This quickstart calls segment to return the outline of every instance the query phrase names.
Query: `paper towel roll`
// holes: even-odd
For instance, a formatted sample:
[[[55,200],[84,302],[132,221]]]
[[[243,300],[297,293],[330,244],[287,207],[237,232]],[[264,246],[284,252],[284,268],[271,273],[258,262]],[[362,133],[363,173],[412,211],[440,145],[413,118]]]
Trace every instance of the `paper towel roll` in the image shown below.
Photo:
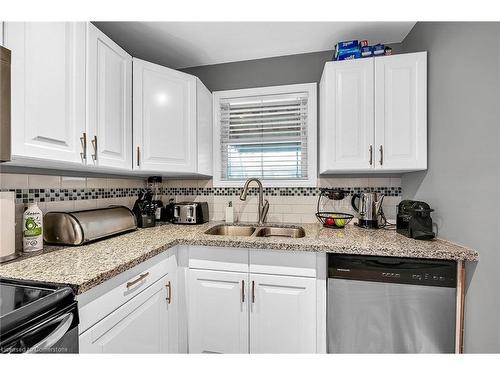
[[[0,260],[7,260],[15,255],[15,192],[0,192]]]

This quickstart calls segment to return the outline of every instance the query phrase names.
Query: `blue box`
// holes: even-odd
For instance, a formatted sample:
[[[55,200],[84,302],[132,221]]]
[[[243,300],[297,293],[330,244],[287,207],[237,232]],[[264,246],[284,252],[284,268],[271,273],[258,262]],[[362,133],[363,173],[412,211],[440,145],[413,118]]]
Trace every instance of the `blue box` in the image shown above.
[[[372,47],[373,53],[373,55],[377,56],[384,55],[385,51],[385,46],[382,44],[377,44]]]
[[[338,51],[337,55],[335,60],[340,61],[352,59],[356,59],[361,57],[361,52],[360,48],[353,48],[351,49]]]
[[[338,42],[336,46],[335,47],[336,51],[340,51],[345,50],[356,48],[359,46],[358,41],[359,40],[351,40],[353,41],[348,41]]]
[[[371,57],[373,54],[373,50],[371,46],[364,46],[366,47],[361,47],[361,57]]]

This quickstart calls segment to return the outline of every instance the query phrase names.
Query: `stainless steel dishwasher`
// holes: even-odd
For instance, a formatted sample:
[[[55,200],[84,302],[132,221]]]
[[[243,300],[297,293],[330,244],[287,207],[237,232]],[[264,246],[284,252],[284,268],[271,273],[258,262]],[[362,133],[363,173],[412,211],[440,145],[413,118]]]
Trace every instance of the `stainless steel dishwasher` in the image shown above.
[[[331,254],[328,259],[328,281],[327,336],[329,353],[453,353],[455,342],[456,298],[456,263],[452,261],[428,260],[419,259],[337,255]]]

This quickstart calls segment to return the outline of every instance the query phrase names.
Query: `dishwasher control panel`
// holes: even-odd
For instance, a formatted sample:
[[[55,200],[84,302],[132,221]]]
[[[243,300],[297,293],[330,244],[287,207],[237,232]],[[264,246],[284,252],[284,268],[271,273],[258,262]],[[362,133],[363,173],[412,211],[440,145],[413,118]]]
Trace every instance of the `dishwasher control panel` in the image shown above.
[[[449,287],[456,287],[456,275],[457,269],[455,261],[417,259],[407,258],[380,257],[374,256],[340,255],[329,254],[328,261],[328,272],[329,278],[333,278],[357,280],[380,282]]]

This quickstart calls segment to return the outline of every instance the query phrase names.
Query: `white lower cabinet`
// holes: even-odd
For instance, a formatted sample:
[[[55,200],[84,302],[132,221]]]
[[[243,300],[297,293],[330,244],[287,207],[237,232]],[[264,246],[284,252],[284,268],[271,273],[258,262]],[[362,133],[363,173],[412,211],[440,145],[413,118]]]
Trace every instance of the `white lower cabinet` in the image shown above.
[[[317,323],[318,317],[316,265],[316,254],[255,250],[250,250],[247,258],[241,253],[242,249],[233,249],[240,252],[235,256],[230,249],[206,249],[218,257],[217,262],[200,262],[201,247],[196,247],[190,255],[189,264],[211,266],[212,270],[192,268],[188,269],[188,323],[187,321],[189,353],[318,353]],[[258,272],[240,272],[245,269]],[[218,265],[221,270],[214,270]],[[279,263],[280,254],[283,258]]]
[[[322,291],[322,263],[313,252],[289,252],[205,247],[194,246],[186,251],[180,248],[154,257],[135,267],[78,296],[80,320],[79,353],[311,353],[324,352],[324,303],[327,299]]]
[[[248,353],[248,306],[247,302],[248,290],[248,273],[189,269],[188,294],[189,298],[188,311],[188,344],[190,353]]]
[[[167,300],[168,294],[168,276],[161,279],[120,307],[80,336],[80,353],[169,353],[169,304]]]
[[[174,247],[167,252],[150,259],[131,269],[78,296],[80,322],[79,327],[79,353],[178,353],[178,308],[181,297],[179,291],[177,280],[177,251]]]
[[[316,353],[316,280],[312,278],[250,274],[251,296],[250,321],[250,353]]]

